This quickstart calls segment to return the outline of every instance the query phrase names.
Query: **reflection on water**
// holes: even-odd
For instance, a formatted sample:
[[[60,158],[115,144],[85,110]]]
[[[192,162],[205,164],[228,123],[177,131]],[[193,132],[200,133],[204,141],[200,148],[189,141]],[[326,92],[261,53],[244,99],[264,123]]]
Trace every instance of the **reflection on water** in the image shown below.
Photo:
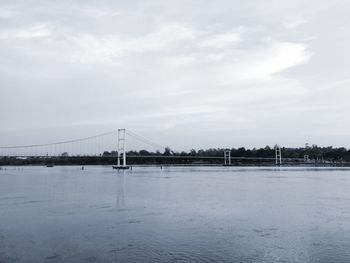
[[[350,262],[350,173],[349,169],[313,168],[239,168],[228,167],[168,168],[135,168],[131,171],[114,171],[111,167],[87,166],[82,171],[80,167],[25,167],[19,168],[7,167],[0,170],[0,262],[229,262]]]
[[[125,178],[124,180],[125,174],[125,170],[118,172],[116,176],[116,207],[121,209],[125,208],[125,195],[124,191],[125,187]]]

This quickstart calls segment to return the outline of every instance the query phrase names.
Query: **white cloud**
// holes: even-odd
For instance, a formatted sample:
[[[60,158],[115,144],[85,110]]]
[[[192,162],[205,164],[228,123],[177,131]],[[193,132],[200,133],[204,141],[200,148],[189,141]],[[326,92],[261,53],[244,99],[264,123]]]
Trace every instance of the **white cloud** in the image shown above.
[[[0,11],[0,18],[7,19],[19,14],[18,9],[18,5],[13,5],[14,4],[10,5],[5,5],[1,6]]]
[[[225,85],[232,83],[238,83],[244,81],[250,81],[259,79],[264,80],[270,80],[274,74],[280,73],[289,68],[302,64],[307,63],[311,57],[311,52],[308,50],[306,45],[302,43],[283,42],[268,40],[270,41],[264,41],[261,46],[245,50],[239,53],[227,54],[224,58],[223,63],[216,65],[216,70],[220,84]]]
[[[257,1],[235,2],[224,0],[215,3],[208,1],[199,4],[193,0],[177,2],[150,0],[147,4],[132,0],[125,2],[115,1],[51,2],[39,0],[34,4],[18,0],[15,6],[0,4],[0,57],[0,85],[1,96],[6,98],[0,106],[0,118],[4,126],[16,129],[51,127],[81,126],[89,124],[104,127],[121,126],[168,130],[173,129],[178,136],[184,136],[183,129],[191,130],[195,133],[206,127],[217,134],[225,130],[230,130],[229,136],[219,136],[218,141],[226,141],[233,137],[242,144],[252,141],[264,144],[269,143],[258,138],[261,133],[272,136],[286,126],[290,129],[290,133],[297,134],[297,126],[303,126],[314,118],[322,120],[322,114],[328,109],[320,106],[325,103],[334,110],[334,115],[345,119],[345,113],[350,110],[346,103],[347,94],[346,82],[331,86],[337,80],[347,78],[349,63],[347,47],[350,43],[350,39],[346,33],[349,7],[344,1],[298,1]],[[21,104],[21,111],[7,109]],[[308,117],[308,113],[316,109],[318,114]],[[271,128],[277,121],[281,127]],[[279,137],[283,141],[283,132],[278,132]],[[333,88],[319,89],[320,86]],[[287,120],[293,120],[293,126]],[[331,92],[336,89],[342,92]]]
[[[199,42],[199,46],[201,47],[205,47],[222,48],[226,48],[231,46],[241,41],[241,34],[240,34],[236,32],[227,32],[220,34],[211,36]]]
[[[148,52],[156,52],[165,51],[171,49],[176,45],[195,39],[195,30],[181,25],[172,24],[157,27],[154,31],[140,36],[128,38],[122,38],[121,36],[115,35],[96,36],[91,34],[79,34],[75,36],[67,36],[66,40],[72,48],[72,61],[75,62],[89,63],[100,62],[116,62],[119,57],[125,56],[142,54]]]
[[[11,29],[0,30],[0,39],[20,39],[18,40],[29,39],[42,38],[46,37],[51,36],[51,29],[45,24],[38,24],[33,26],[21,28],[17,28]]]
[[[308,20],[306,18],[302,17],[294,17],[287,19],[284,23],[285,27],[288,29],[295,29],[301,26],[306,24],[307,22],[308,24]]]

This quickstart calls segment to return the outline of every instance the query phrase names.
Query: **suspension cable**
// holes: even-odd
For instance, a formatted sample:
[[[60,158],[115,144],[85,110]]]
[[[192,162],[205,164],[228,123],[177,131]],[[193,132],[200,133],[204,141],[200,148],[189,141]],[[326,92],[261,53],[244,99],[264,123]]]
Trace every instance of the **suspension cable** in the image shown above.
[[[131,131],[127,130],[126,129],[127,134],[132,137],[140,141],[141,141],[146,144],[152,146],[156,148],[162,149],[166,149],[167,147],[154,142],[139,135]]]
[[[101,137],[112,134],[117,132],[117,130],[113,130],[115,131],[112,131],[96,135],[82,138],[71,140],[56,142],[52,143],[40,144],[27,145],[15,146],[0,146],[0,149],[12,149],[23,148],[38,147],[49,146],[65,144],[70,143],[79,142],[88,140],[96,138]]]

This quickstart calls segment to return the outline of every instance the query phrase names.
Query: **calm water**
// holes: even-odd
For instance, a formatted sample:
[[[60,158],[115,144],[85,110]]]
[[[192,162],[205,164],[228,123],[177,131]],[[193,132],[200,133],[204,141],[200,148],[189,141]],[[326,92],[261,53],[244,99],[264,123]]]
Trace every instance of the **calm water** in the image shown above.
[[[115,171],[109,167],[92,166],[83,170],[79,167],[29,167],[19,168],[9,167],[0,171],[0,262],[229,262],[350,262],[350,170],[328,169],[308,169],[224,168],[135,168],[131,171]]]

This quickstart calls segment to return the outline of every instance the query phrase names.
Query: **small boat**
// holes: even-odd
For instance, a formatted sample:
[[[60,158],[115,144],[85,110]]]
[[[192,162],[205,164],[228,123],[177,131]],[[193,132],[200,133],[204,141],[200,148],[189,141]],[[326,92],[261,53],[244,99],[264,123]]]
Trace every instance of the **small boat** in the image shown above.
[[[46,167],[54,167],[54,165],[52,164],[47,164]]]

